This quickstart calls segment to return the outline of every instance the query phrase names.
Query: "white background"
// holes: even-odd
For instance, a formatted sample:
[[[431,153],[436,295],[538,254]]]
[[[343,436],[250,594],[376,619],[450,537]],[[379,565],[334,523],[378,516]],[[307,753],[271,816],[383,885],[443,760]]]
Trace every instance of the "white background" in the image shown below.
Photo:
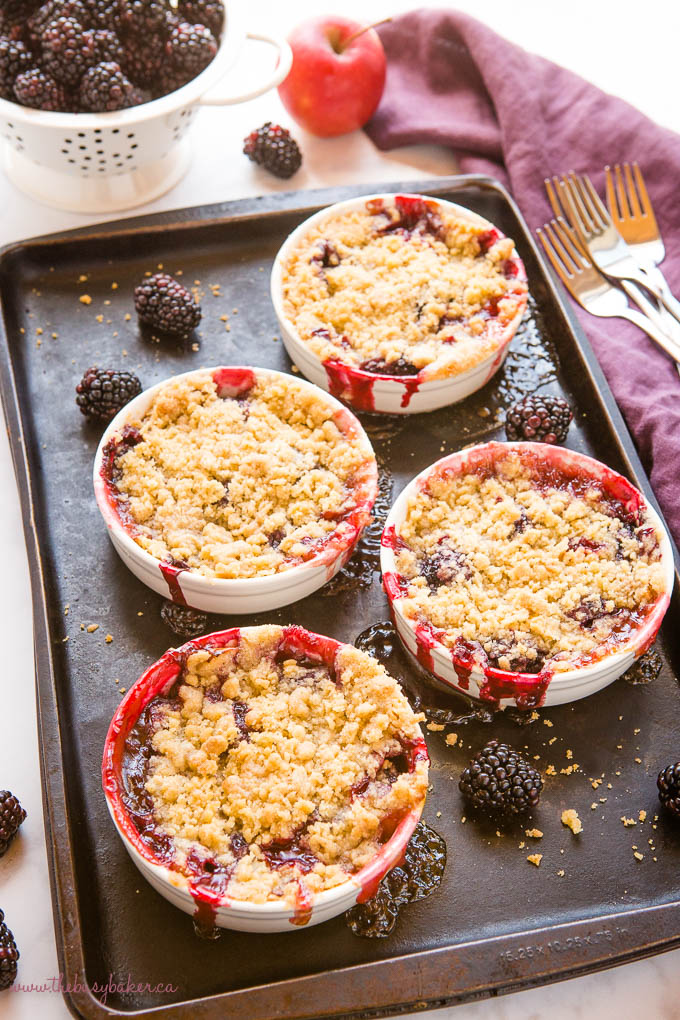
[[[0,902],[21,949],[20,980],[25,983],[45,981],[57,973],[42,817],[35,716],[31,611],[28,570],[24,550],[20,514],[5,432],[0,435],[0,560],[3,582],[0,586],[0,646],[4,650],[0,684],[0,787],[15,791],[29,812],[20,837],[0,863]],[[678,41],[680,37],[680,8],[666,0],[647,0],[643,5],[625,0],[573,0],[567,5],[540,0],[464,0],[457,5],[523,46],[570,67],[609,91],[622,96],[665,125],[680,132],[680,105],[678,101]],[[579,1018],[677,1020],[680,1016],[680,950],[648,960],[546,988],[421,1015],[436,1020],[517,1020]],[[203,111],[194,132],[195,159],[185,180],[162,199],[131,214],[213,202],[291,188],[253,167],[241,153],[242,137],[267,119],[290,123],[274,92],[243,106]],[[292,186],[299,188],[445,174],[456,170],[450,152],[420,146],[380,155],[362,133],[328,141],[314,139],[295,129],[306,159]],[[303,18],[328,11],[372,21],[412,8],[408,0],[329,0],[329,6],[310,0],[250,0],[250,29],[286,32]],[[21,195],[0,174],[0,246],[14,240],[93,222],[93,218],[46,209]],[[0,994],[1,1020],[62,1020],[69,1015],[59,995],[33,995],[7,992]],[[233,74],[235,84],[266,66],[249,53]],[[644,153],[631,152],[628,157],[644,160]],[[429,6],[446,7],[452,4],[432,2]]]

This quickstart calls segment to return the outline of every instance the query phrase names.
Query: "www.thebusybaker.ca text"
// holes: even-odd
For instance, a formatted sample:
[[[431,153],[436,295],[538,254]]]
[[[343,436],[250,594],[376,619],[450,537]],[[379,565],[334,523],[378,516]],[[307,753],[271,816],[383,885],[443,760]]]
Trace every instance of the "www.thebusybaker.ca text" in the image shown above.
[[[126,979],[116,979],[111,973],[106,982],[95,981],[90,984],[80,981],[77,976],[72,980],[67,982],[61,974],[39,982],[24,983],[18,980],[11,988],[12,992],[39,993],[79,994],[89,990],[102,1004],[105,1004],[110,994],[175,994],[179,989],[171,983],[162,983],[154,984],[137,981],[129,974]]]

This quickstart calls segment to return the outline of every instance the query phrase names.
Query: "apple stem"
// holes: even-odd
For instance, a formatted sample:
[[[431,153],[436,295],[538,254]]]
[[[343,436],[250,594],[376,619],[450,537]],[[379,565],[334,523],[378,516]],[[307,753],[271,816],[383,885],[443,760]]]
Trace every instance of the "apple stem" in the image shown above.
[[[392,20],[391,16],[363,27],[349,36],[348,38],[344,40],[339,48],[339,52],[341,53],[354,41],[363,34],[371,29],[375,28]]]

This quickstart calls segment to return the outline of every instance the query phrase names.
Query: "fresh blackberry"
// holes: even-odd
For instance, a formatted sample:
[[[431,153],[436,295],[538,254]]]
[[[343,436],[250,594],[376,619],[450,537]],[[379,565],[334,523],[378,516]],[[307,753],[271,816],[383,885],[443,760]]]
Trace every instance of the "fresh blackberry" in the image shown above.
[[[165,62],[161,67],[158,75],[152,87],[155,96],[159,97],[167,95],[175,91],[191,81],[194,76],[190,73],[185,71],[181,71],[175,68],[169,63]],[[165,52],[163,58],[166,62]]]
[[[264,167],[278,177],[286,179],[292,176],[299,168],[302,162],[302,157],[299,147],[286,128],[267,122],[263,126],[249,134],[244,141],[243,152],[254,162]]]
[[[51,77],[38,68],[33,68],[17,76],[14,86],[14,91],[19,102],[26,107],[55,112],[68,112],[73,105],[65,89]]]
[[[95,35],[74,18],[61,16],[48,25],[42,35],[43,68],[58,81],[66,86],[74,86],[79,83],[86,70],[97,62]]]
[[[92,27],[102,29],[117,31],[121,24],[121,15],[120,6],[117,0],[81,0],[87,11],[87,23]]]
[[[15,40],[5,36],[0,36],[0,97],[15,101],[14,83],[18,75],[30,69],[34,59],[29,49],[19,40]]]
[[[165,42],[162,36],[156,35],[150,38],[141,40],[131,39],[126,40],[124,55],[119,62],[128,77],[138,86],[156,91],[159,85],[162,71],[165,61]]]
[[[23,35],[23,23],[16,20],[5,11],[0,8],[0,36],[8,38],[12,40],[21,40]]]
[[[137,105],[141,100],[140,93],[124,74],[117,63],[109,61],[100,63],[88,69],[85,73],[80,84],[79,96],[83,108],[95,112],[115,111]]]
[[[97,62],[114,62],[122,67],[126,59],[126,48],[118,36],[114,31],[107,29],[94,29],[94,34]]]
[[[81,25],[86,25],[88,20],[88,11],[83,0],[48,0],[29,17],[27,24],[29,36],[34,46],[40,49],[42,36],[49,25],[59,17],[74,17]]]
[[[179,5],[179,12],[183,21],[193,24],[205,25],[211,32],[217,41],[220,37],[224,26],[224,9],[223,4],[214,0],[183,0]]]
[[[186,22],[178,22],[172,27],[166,43],[166,52],[174,67],[181,72],[195,76],[201,72],[213,59],[217,52],[217,42],[208,28],[203,25],[193,25]]]
[[[164,0],[120,0],[119,6],[121,26],[131,34],[136,35],[140,38],[147,38],[166,29],[168,14],[168,8]]]
[[[20,955],[13,935],[4,920],[4,912],[0,909],[0,991],[7,989],[14,983],[17,975],[17,965]]]
[[[142,386],[138,377],[133,373],[126,371],[100,369],[95,365],[86,371],[76,389],[76,402],[82,413],[89,421],[110,421],[122,407],[141,392]]]
[[[475,756],[461,775],[459,787],[467,803],[485,813],[510,816],[522,814],[537,806],[543,784],[541,775],[532,765],[510,746],[494,739],[490,741]]]
[[[170,601],[165,601],[161,608],[160,614],[163,622],[177,635],[187,640],[197,637],[205,633],[208,627],[208,619],[207,614],[187,606],[179,605]]]
[[[0,858],[4,855],[26,817],[26,812],[21,806],[18,800],[9,790],[0,791]]]
[[[661,804],[680,819],[680,762],[665,767],[659,774],[657,779],[658,793]]]
[[[180,336],[186,336],[198,325],[202,316],[200,305],[195,301],[192,294],[176,280],[167,273],[157,273],[142,282],[134,291],[135,307],[141,321],[155,327],[163,332]]]
[[[560,397],[547,395],[541,396],[534,395],[526,397],[507,412],[505,424],[506,437],[511,441],[537,441],[551,444],[562,443],[566,437],[573,415],[568,403]]]

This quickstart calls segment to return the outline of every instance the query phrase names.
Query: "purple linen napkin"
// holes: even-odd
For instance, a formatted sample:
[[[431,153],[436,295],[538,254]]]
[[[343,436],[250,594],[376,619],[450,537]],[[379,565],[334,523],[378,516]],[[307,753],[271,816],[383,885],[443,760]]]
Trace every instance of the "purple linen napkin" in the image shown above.
[[[531,228],[541,225],[552,216],[543,185],[544,177],[571,170],[589,173],[603,195],[604,165],[637,160],[641,166],[666,247],[663,271],[674,293],[680,294],[680,136],[660,127],[625,102],[604,92],[567,70],[519,48],[473,18],[456,11],[417,10],[379,27],[388,60],[386,88],[379,108],[365,130],[380,149],[415,143],[440,143],[457,151],[462,172],[489,173],[508,185]],[[680,379],[672,363],[642,331],[620,319],[597,319],[578,308],[578,314],[631,431],[674,538],[680,546]]]

